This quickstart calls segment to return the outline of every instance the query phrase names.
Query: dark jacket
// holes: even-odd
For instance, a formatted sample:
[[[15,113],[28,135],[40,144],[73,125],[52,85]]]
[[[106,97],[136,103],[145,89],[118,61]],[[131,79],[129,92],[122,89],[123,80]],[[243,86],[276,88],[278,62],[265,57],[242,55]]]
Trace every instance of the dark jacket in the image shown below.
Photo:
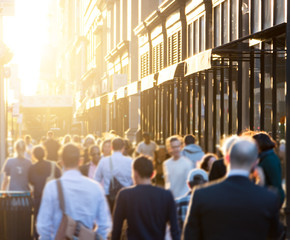
[[[271,188],[278,193],[280,202],[280,206],[282,206],[285,196],[282,186],[282,175],[280,159],[278,157],[275,153],[273,149],[259,153],[259,157],[260,159],[259,166],[262,168],[265,175],[265,182],[266,186]]]
[[[265,188],[256,185],[250,181],[247,177],[241,176],[232,176],[219,183],[193,191],[192,199],[192,203],[189,210],[189,215],[185,221],[184,236],[184,240],[194,239],[195,240],[233,240],[231,239],[240,240],[250,239],[257,240],[261,240],[269,238],[274,239],[282,234],[282,226],[279,222],[279,212],[278,199],[277,195]]]

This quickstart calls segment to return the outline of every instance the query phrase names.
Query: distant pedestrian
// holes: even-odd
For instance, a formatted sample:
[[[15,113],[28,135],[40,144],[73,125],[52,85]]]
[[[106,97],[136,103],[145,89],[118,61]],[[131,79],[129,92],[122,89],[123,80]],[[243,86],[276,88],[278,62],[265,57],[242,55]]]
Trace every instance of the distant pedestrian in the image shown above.
[[[118,196],[114,213],[113,223],[112,240],[119,240],[121,236],[122,228],[124,221],[127,220],[127,239],[130,240],[140,239],[153,240],[160,240],[165,238],[166,226],[168,222],[170,225],[170,231],[172,240],[176,240],[180,239],[180,234],[177,223],[175,203],[171,192],[151,185],[151,177],[153,173],[153,165],[151,160],[144,156],[142,156],[133,161],[133,167],[132,165],[133,178],[135,185],[131,187],[125,188],[120,191]]]
[[[253,239],[278,239],[282,232],[282,227],[279,222],[279,211],[278,196],[272,192],[262,187],[256,185],[249,179],[249,175],[252,169],[256,164],[258,155],[258,150],[254,140],[242,138],[233,143],[229,153],[229,171],[225,180],[202,188],[194,189],[185,224],[183,235],[183,240],[197,240],[202,239],[206,240],[215,239],[233,239],[238,240]]]
[[[98,164],[101,158],[101,154],[100,149],[97,145],[91,145],[89,148],[88,153],[90,160],[89,162],[79,167],[81,173],[85,176],[90,177],[88,178],[94,179],[95,172]]]
[[[48,131],[47,135],[47,139],[44,143],[44,146],[47,152],[47,159],[53,161],[58,161],[58,152],[60,148],[60,146],[59,142],[54,139],[54,133],[52,131]]]
[[[32,160],[31,155],[32,157],[32,150],[33,148],[32,139],[30,135],[26,135],[24,138],[25,143],[26,147],[25,153],[24,156],[25,158],[31,161]]]
[[[113,140],[109,139],[105,139],[101,144],[101,147],[102,157],[106,157],[111,155],[112,153],[112,146],[111,141]]]
[[[152,160],[152,162],[155,158],[155,154],[158,149],[158,145],[153,141],[150,138],[150,137],[149,133],[145,132],[144,132],[142,136],[143,137],[143,141],[138,144],[136,148],[136,156],[142,155],[147,156],[149,156]]]
[[[112,146],[113,151],[112,156],[102,157],[97,167],[95,175],[95,180],[102,184],[104,188],[106,196],[107,195],[111,210],[113,210],[114,200],[110,199],[109,195],[111,182],[113,177],[124,187],[130,186],[133,184],[131,170],[132,158],[124,156],[122,153],[125,145],[123,139],[119,137],[113,139]]]
[[[204,155],[201,160],[199,166],[200,164],[200,168],[207,172],[208,173],[209,173],[213,164],[217,159],[218,158],[216,154],[210,153],[208,153]]]
[[[30,160],[26,159],[24,156],[26,148],[25,142],[21,139],[16,141],[14,148],[16,152],[16,157],[7,159],[5,163],[2,171],[4,174],[3,182],[1,188],[1,190],[17,191],[30,191],[29,185],[28,182],[28,171],[32,164]]]
[[[173,194],[174,198],[180,197],[187,193],[188,189],[187,184],[187,178],[188,174],[193,167],[192,162],[187,158],[181,155],[181,141],[179,136],[170,136],[166,141],[167,148],[172,157],[163,162],[163,169],[165,181],[165,188],[171,190]]]
[[[270,137],[270,135],[265,132],[261,132],[254,135],[253,136],[258,146],[259,152],[259,162],[258,166],[260,166],[263,170],[265,177],[265,185],[275,190],[279,196],[280,203],[280,207],[281,207],[284,201],[285,195],[284,191],[282,187],[282,173],[280,160],[279,158],[274,151],[274,149],[276,145],[275,141]]]
[[[95,144],[95,137],[91,134],[90,134],[86,136],[84,140],[83,146],[84,156],[84,161],[83,163],[85,164],[89,162],[90,162],[89,149],[89,147]]]

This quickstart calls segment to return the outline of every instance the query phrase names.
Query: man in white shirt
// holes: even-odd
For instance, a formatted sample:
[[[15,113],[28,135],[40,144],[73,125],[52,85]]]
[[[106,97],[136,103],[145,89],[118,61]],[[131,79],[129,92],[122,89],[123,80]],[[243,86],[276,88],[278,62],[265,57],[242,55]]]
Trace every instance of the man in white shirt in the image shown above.
[[[187,177],[190,171],[193,167],[192,162],[187,158],[181,155],[181,141],[179,136],[171,136],[166,140],[166,144],[168,151],[172,157],[167,160],[163,163],[163,169],[165,181],[165,188],[171,190],[175,198],[181,197],[186,194],[188,190],[187,183]]]
[[[66,214],[75,220],[83,223],[87,227],[93,229],[94,226],[98,226],[97,231],[105,240],[112,227],[110,212],[103,189],[98,183],[86,177],[82,176],[78,169],[78,166],[80,158],[80,153],[79,148],[75,145],[70,143],[65,145],[61,155],[64,167],[64,172],[61,178],[60,178],[63,190]],[[63,214],[60,208],[56,180],[48,182],[44,190],[40,208],[37,219],[37,230],[40,238],[46,240],[55,239],[56,234],[60,224]]]
[[[95,180],[102,184],[104,188],[106,195],[109,195],[110,182],[113,176],[118,180],[121,185],[125,187],[130,186],[133,184],[132,176],[131,171],[132,159],[123,155],[122,152],[125,145],[123,139],[119,137],[112,140],[112,148],[113,152],[111,156],[101,158],[96,170],[95,176]],[[111,165],[112,162],[112,167]],[[111,208],[112,210],[112,205]]]
[[[155,153],[158,149],[158,147],[156,143],[150,139],[149,133],[145,132],[144,132],[142,136],[143,137],[143,141],[138,144],[136,150],[136,155],[144,155],[150,157],[154,161]]]

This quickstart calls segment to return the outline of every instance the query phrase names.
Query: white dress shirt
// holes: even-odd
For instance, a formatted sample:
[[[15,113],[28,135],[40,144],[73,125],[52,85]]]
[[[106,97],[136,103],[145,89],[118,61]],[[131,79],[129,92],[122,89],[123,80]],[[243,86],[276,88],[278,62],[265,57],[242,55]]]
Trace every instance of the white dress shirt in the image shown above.
[[[98,227],[97,231],[105,240],[110,230],[112,225],[110,212],[104,192],[101,186],[96,182],[84,176],[77,170],[68,170],[63,173],[61,180],[64,197],[66,215],[67,214],[75,220],[80,221],[89,228],[93,228],[95,223]],[[41,240],[47,240],[54,239],[60,224],[62,217],[62,212],[60,208],[56,180],[52,180],[46,184],[44,190],[40,208],[37,218],[37,230]]]
[[[102,184],[104,188],[106,195],[110,194],[109,193],[109,187],[112,176],[112,172],[115,178],[125,187],[130,186],[133,184],[131,172],[132,159],[129,157],[124,156],[121,152],[113,152],[113,154],[112,155],[107,157],[103,157],[100,161],[97,167],[95,175],[95,180]],[[113,169],[111,172],[110,163],[110,157],[112,160]]]

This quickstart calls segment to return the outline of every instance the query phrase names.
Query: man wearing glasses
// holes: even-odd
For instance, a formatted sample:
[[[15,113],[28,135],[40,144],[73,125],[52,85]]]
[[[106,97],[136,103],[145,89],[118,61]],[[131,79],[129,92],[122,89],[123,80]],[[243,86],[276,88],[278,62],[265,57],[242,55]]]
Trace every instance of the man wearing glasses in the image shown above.
[[[92,145],[91,147],[90,145],[89,152],[90,162],[87,163],[81,166],[79,169],[83,175],[88,177],[92,179],[94,178],[95,171],[98,164],[101,158],[101,155],[99,147],[96,145]]]

